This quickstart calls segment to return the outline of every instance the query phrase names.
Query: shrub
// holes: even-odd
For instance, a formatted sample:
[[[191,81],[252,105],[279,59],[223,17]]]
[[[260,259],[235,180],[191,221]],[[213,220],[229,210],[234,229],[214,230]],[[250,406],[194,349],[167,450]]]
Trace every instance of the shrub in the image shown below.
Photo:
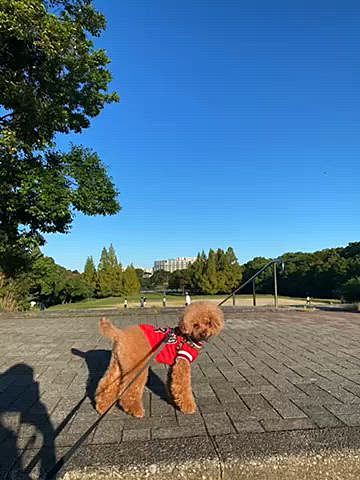
[[[353,302],[360,301],[360,277],[354,277],[347,281],[343,286],[341,291],[343,296],[345,300],[349,302]]]
[[[0,273],[0,311],[15,312],[13,311],[26,310],[29,306],[28,302],[21,293],[21,288],[17,282],[13,280],[7,279],[4,275]]]

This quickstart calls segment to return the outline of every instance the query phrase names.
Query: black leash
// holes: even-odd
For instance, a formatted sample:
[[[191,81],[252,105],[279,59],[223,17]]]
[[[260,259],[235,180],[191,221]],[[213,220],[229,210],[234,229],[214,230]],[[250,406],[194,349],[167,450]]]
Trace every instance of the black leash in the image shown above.
[[[82,399],[78,402],[62,421],[59,425],[54,432],[54,440],[62,431],[67,425],[76,413],[80,408],[83,403],[86,399],[88,395],[86,394],[85,394]],[[24,473],[29,474],[30,474],[33,469],[40,459],[41,457],[41,448],[38,453],[27,466],[24,470]],[[7,476],[6,479],[8,478]]]
[[[76,442],[57,462],[46,475],[44,478],[46,480],[52,480],[72,456],[99,424],[115,404],[134,382],[135,382],[148,366],[150,362],[155,355],[163,344],[166,343],[172,332],[172,329],[170,329],[168,334],[166,335],[158,346],[155,351],[152,352],[149,359],[132,380],[125,387],[121,393],[116,399],[96,421],[88,428]],[[85,399],[85,397],[81,402]]]

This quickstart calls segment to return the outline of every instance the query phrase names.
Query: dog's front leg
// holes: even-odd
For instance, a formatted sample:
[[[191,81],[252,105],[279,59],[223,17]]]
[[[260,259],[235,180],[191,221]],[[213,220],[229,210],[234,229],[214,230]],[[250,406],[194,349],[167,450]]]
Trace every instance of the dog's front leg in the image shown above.
[[[175,403],[183,413],[189,413],[187,414],[195,413],[196,409],[196,404],[193,396],[191,384],[191,367],[189,362],[184,359],[178,359],[173,366],[170,375],[170,391]]]

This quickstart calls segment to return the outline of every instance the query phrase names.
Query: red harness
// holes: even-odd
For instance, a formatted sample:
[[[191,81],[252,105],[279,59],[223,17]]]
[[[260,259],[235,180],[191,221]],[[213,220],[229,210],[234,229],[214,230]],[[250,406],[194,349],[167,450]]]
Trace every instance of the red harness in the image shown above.
[[[169,327],[163,328],[157,328],[151,325],[143,324],[139,326],[145,334],[152,348],[152,351],[155,351],[163,341],[165,336],[169,336],[164,346],[155,358],[157,362],[169,365],[173,365],[178,358],[187,359],[191,364],[198,356],[199,352],[203,345],[202,343],[198,343],[176,334],[175,330]]]

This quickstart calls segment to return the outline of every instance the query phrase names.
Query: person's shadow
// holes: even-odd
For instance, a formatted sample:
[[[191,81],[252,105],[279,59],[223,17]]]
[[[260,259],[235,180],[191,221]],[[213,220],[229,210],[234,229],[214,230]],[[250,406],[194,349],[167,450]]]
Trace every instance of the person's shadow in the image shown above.
[[[84,352],[74,348],[71,348],[71,354],[84,358],[88,369],[87,394],[94,407],[95,405],[95,394],[97,386],[107,369],[110,362],[111,354],[111,350],[91,350]],[[166,386],[157,374],[150,367],[147,386],[153,393],[169,403],[171,403],[168,394]]]
[[[39,386],[35,380],[32,367],[23,363],[19,363],[0,374],[0,478],[11,480],[15,479],[28,480],[35,465],[39,463],[39,474],[44,475],[56,462],[55,447],[54,443],[55,437],[54,428],[51,422],[45,405],[40,401]],[[36,463],[32,459],[26,467],[24,459],[28,456],[27,451],[33,449],[36,457]],[[29,429],[29,425],[34,427],[31,435],[21,432],[22,428]],[[21,435],[23,443],[22,448],[17,447]],[[38,436],[41,436],[39,449]]]

